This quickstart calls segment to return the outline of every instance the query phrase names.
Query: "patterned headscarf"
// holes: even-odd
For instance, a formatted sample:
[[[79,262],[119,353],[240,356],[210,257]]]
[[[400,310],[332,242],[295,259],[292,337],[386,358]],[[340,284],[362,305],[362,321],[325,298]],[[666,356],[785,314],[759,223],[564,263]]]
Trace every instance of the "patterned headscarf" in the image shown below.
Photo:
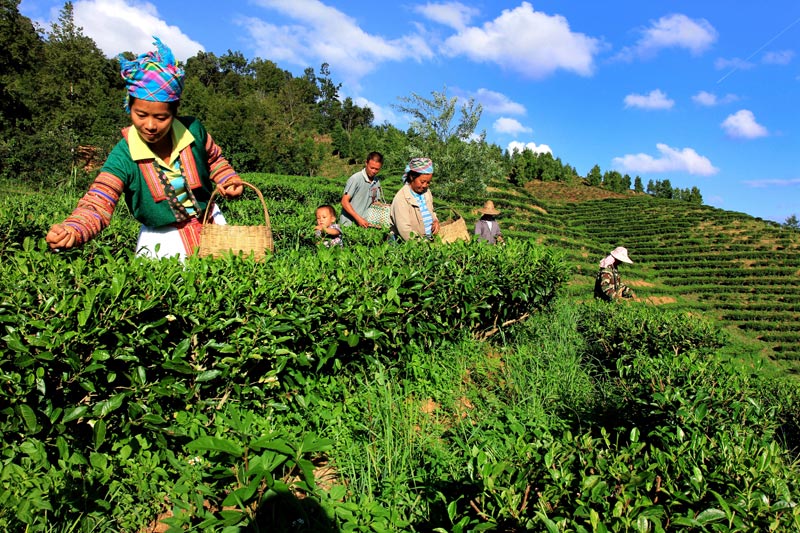
[[[432,174],[434,170],[432,159],[421,157],[419,158],[412,158],[406,166],[402,179],[404,183],[408,181],[408,173],[411,171],[421,174]]]
[[[126,111],[130,112],[130,97],[156,102],[170,102],[179,100],[183,87],[184,69],[177,67],[173,52],[154,35],[154,44],[158,50],[144,53],[131,62],[120,56],[118,58],[121,65],[121,76],[125,80],[128,94],[126,96],[125,107]]]

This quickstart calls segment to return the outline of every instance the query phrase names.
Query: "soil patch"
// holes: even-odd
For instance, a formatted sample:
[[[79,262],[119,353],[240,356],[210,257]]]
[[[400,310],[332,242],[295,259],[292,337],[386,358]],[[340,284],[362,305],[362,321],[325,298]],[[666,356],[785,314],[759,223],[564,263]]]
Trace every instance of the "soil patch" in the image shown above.
[[[629,193],[618,193],[597,187],[589,186],[584,183],[573,184],[569,184],[557,182],[545,182],[537,180],[533,180],[525,184],[525,188],[537,198],[546,201],[557,203],[572,203],[603,199],[612,198],[626,198],[636,194],[632,191]]]
[[[645,302],[655,305],[660,305],[676,303],[677,300],[673,297],[666,296],[658,297],[656,296],[646,297]]]

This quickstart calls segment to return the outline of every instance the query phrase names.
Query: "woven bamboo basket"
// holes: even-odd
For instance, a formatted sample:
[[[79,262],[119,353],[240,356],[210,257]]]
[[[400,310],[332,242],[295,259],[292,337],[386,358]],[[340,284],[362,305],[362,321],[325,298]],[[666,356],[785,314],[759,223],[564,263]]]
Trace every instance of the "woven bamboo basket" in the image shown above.
[[[450,208],[451,216],[448,220],[441,222],[437,236],[445,243],[451,243],[460,240],[470,241],[470,234],[466,225],[464,218],[454,210]]]
[[[248,255],[253,255],[256,260],[263,260],[267,251],[274,252],[274,245],[269,215],[265,201],[259,189],[250,183],[242,182],[242,184],[254,190],[257,194],[263,208],[265,224],[252,226],[226,225],[209,224],[208,219],[211,209],[207,209],[204,216],[198,253],[199,257],[219,257],[228,253]],[[208,201],[210,206],[218,192],[216,188]]]

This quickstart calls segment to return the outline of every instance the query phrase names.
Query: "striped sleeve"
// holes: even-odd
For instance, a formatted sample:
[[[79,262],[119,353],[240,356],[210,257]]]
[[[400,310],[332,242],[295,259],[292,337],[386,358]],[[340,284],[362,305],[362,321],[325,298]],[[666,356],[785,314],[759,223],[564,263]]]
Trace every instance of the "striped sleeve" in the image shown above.
[[[210,176],[211,180],[220,185],[232,177],[239,177],[227,160],[222,156],[222,152],[220,148],[213,140],[210,134],[206,134],[206,141],[205,148],[208,158],[207,162],[210,170]]]
[[[119,178],[107,172],[100,172],[85,195],[81,199],[72,214],[63,223],[76,236],[76,245],[81,245],[93,238],[109,224],[116,206],[124,191],[124,184]]]

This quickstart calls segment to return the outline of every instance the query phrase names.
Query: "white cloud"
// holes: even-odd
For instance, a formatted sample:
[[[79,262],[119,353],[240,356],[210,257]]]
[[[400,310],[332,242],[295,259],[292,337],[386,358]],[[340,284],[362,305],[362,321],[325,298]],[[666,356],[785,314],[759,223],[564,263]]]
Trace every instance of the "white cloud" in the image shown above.
[[[762,137],[768,135],[767,129],[763,126],[758,124],[753,113],[747,109],[742,109],[729,116],[720,124],[724,131],[731,137],[735,138],[752,139]]]
[[[279,26],[257,18],[242,18],[237,21],[250,36],[257,55],[276,61],[284,61],[303,66],[327,61],[334,72],[340,73],[350,83],[356,85],[359,79],[384,62],[411,60],[419,61],[432,58],[434,54],[421,35],[410,34],[395,40],[388,40],[364,31],[355,20],[340,11],[317,0],[254,0],[256,5],[277,11],[297,21],[297,24]]]
[[[794,51],[790,50],[783,50],[779,51],[773,51],[765,53],[761,61],[766,64],[779,65],[788,65],[792,60],[794,56]]]
[[[717,70],[723,70],[727,69],[738,70],[748,70],[754,68],[755,64],[746,60],[743,60],[739,58],[726,59],[724,58],[719,58],[715,60],[714,65]]]
[[[787,187],[800,186],[800,178],[795,178],[793,179],[772,179],[750,180],[743,181],[742,183],[750,187],[755,188],[780,187]]]
[[[550,153],[552,155],[552,150],[549,145],[543,144],[537,145],[533,142],[524,143],[516,141],[511,141],[508,145],[506,149],[509,153],[513,153],[515,150],[520,153],[525,150],[529,150],[536,154]]]
[[[670,147],[663,143],[658,143],[656,146],[661,156],[656,158],[648,154],[641,153],[637,154],[629,154],[622,157],[615,157],[612,161],[612,165],[616,168],[627,172],[650,173],[677,172],[684,172],[694,175],[706,176],[715,174],[720,170],[713,166],[708,158],[700,155],[693,149],[689,148],[678,149]]]
[[[91,38],[108,57],[113,57],[125,51],[130,51],[137,55],[155,49],[153,36],[157,36],[170,48],[177,59],[183,61],[205,50],[203,46],[186,35],[176,26],[170,25],[161,18],[155,6],[147,1],[130,4],[122,0],[79,0],[73,3],[73,15],[75,24],[83,29],[84,35]]]
[[[624,101],[626,108],[657,109],[671,109],[674,105],[674,100],[668,98],[667,95],[657,88],[646,95],[632,94],[625,96]]]
[[[513,101],[503,94],[483,88],[479,88],[475,94],[475,98],[482,106],[486,112],[497,114],[526,115],[526,109],[524,105]]]
[[[414,8],[414,11],[421,14],[430,20],[450,27],[459,30],[465,29],[473,17],[479,15],[479,10],[465,5],[459,2],[447,2],[443,3],[428,3]]]
[[[515,135],[522,133],[532,133],[532,129],[528,127],[523,126],[520,122],[515,119],[506,117],[501,117],[494,122],[493,127],[496,132],[501,133]]]
[[[699,105],[709,107],[730,103],[738,100],[737,96],[729,93],[719,99],[716,94],[705,91],[700,91],[691,97],[694,102]]]
[[[389,108],[381,106],[363,97],[353,97],[353,102],[360,107],[367,107],[372,110],[374,117],[373,124],[383,124],[385,121],[396,125],[399,121],[399,117]]]
[[[478,27],[469,27],[446,39],[442,48],[443,53],[448,56],[465,56],[474,61],[492,63],[530,78],[543,78],[560,69],[586,76],[594,73],[594,58],[601,46],[599,40],[570,30],[569,23],[564,17],[557,15],[551,16],[534,10],[530,3],[523,2],[518,8],[503,10],[500,16]]]
[[[631,60],[638,57],[647,58],[654,56],[662,49],[673,48],[680,48],[688,50],[694,55],[698,55],[707,50],[717,40],[718,34],[714,27],[705,19],[692,19],[682,14],[674,14],[662,17],[641,31],[642,36],[634,46],[623,48],[615,58],[625,60]]]

